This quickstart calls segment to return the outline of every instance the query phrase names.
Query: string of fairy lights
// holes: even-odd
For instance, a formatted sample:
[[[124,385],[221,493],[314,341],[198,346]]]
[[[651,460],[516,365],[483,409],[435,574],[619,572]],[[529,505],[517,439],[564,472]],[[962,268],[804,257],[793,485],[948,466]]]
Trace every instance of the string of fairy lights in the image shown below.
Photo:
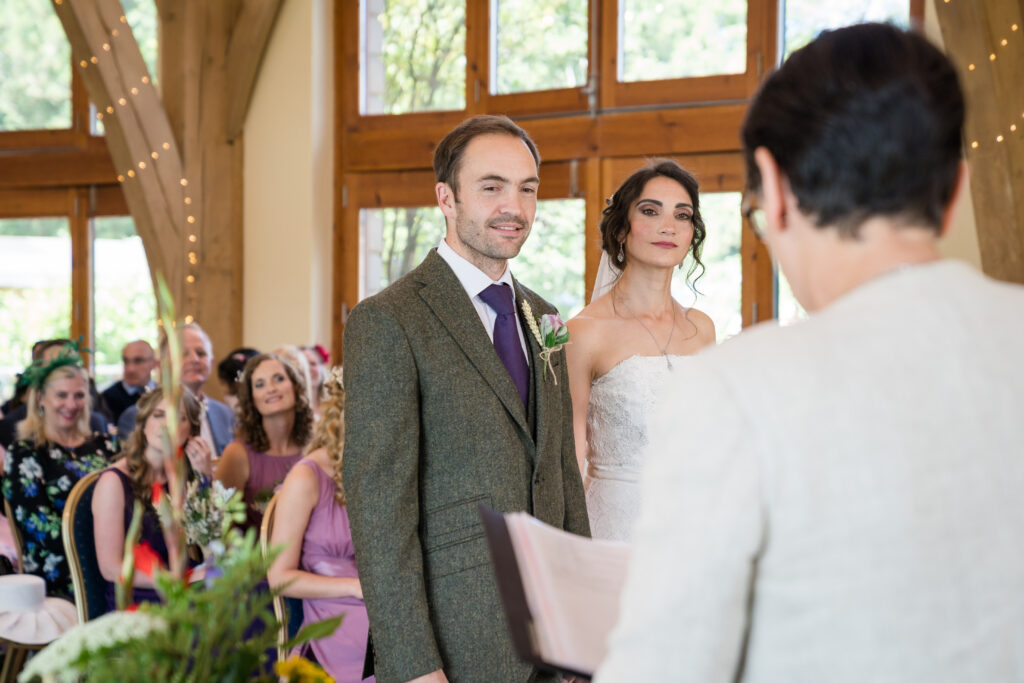
[[[186,273],[185,282],[189,285],[195,285],[199,261],[199,252],[196,216],[188,213],[193,201],[188,192],[188,179],[183,177],[178,181],[183,189],[183,200],[188,225],[186,246]],[[165,141],[149,153],[149,162],[145,159],[140,160],[133,166],[126,169],[117,175],[118,182],[123,184],[133,181],[141,173],[153,170],[153,166],[160,158],[160,151],[167,152],[172,149],[170,142]],[[101,122],[107,117],[116,116],[117,107],[126,107],[129,101],[128,96],[138,96],[141,91],[139,85],[134,85],[104,107],[97,101],[96,119]],[[101,44],[102,52],[108,54],[112,52],[112,44],[122,33],[117,27],[110,30],[108,41]],[[86,59],[81,59],[78,64],[83,71],[91,66],[98,65],[102,56],[93,55]],[[151,86],[151,80],[148,75],[144,75],[139,79],[141,86]],[[65,0],[52,0],[58,13],[64,8]],[[185,314],[184,319],[185,324],[193,322],[194,318],[193,314]],[[119,23],[127,26],[128,22],[125,15],[120,15]],[[194,292],[190,291],[185,294],[188,301],[194,300]]]
[[[983,145],[982,141],[976,139],[971,141],[970,145],[971,149],[977,150]],[[995,143],[1002,143],[1006,138],[1004,132],[1000,132],[995,135],[994,140]],[[1020,26],[1016,23],[1012,23],[1009,28],[1011,34],[1019,34]],[[1015,133],[1018,129],[1018,124],[1012,121],[1008,126],[1008,133]],[[999,41],[999,47],[1004,48],[1009,46],[1009,39],[1003,36]],[[997,52],[990,52],[987,59],[991,62],[995,62],[998,58]],[[977,68],[976,63],[970,62],[967,67],[969,72],[974,72]],[[950,4],[952,0],[944,0],[944,4]],[[1024,112],[1021,112],[1021,119],[1024,120]],[[1024,122],[1020,125],[1024,126]]]

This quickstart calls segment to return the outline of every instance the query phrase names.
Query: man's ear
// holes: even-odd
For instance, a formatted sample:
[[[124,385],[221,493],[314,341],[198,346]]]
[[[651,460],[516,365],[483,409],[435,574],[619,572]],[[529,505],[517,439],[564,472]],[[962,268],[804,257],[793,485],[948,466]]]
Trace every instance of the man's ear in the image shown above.
[[[455,197],[451,186],[444,182],[438,182],[435,186],[435,192],[438,205],[445,217],[454,220],[455,218]]]
[[[761,176],[761,194],[759,198],[759,202],[766,215],[769,230],[780,231],[786,229],[786,214],[787,208],[786,193],[788,189],[788,184],[771,152],[766,147],[759,147],[754,150],[754,159]]]
[[[963,198],[963,193],[969,190],[969,169],[966,161],[962,160],[959,164],[956,178],[952,194],[950,200],[944,208],[940,227],[939,236],[944,237],[950,229],[955,215],[960,204]]]

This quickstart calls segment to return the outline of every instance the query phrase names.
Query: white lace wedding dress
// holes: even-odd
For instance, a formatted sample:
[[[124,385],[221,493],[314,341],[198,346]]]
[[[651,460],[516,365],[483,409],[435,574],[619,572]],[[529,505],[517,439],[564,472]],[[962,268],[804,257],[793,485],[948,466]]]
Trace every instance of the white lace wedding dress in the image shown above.
[[[592,536],[596,538],[627,541],[631,540],[631,530],[640,508],[640,473],[646,458],[648,446],[647,421],[660,387],[672,373],[664,355],[652,356],[632,356],[622,361],[605,374],[592,382],[587,417],[587,464],[584,483]],[[668,360],[674,365],[689,361],[687,356],[669,355]]]

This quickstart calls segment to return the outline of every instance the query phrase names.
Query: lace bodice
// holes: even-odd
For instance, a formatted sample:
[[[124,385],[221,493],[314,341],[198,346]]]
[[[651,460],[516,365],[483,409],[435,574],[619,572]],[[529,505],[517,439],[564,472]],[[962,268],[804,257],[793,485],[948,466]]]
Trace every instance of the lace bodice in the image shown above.
[[[639,478],[648,448],[647,419],[658,394],[657,390],[672,374],[664,356],[654,356],[632,356],[622,361],[605,374],[592,382],[587,415],[587,469],[584,479],[592,533],[595,538],[628,540],[632,524],[639,510]],[[668,356],[673,365],[687,361],[687,356]]]

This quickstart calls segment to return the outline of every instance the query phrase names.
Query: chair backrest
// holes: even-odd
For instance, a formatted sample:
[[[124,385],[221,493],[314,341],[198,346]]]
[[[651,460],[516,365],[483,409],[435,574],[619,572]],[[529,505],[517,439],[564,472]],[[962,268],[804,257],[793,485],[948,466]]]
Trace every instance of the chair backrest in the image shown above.
[[[274,613],[280,625],[277,650],[278,661],[284,661],[288,654],[284,646],[287,641],[296,636],[302,624],[303,616],[302,599],[286,597],[279,594],[273,598],[273,605]],[[270,501],[264,513],[260,530],[260,546],[264,559],[268,554],[278,499],[276,493]]]
[[[106,592],[108,583],[101,574],[96,556],[93,518],[91,505],[95,484],[103,470],[99,470],[90,473],[77,482],[70,492],[62,516],[62,532],[63,542],[71,573],[75,600],[80,623],[93,619],[107,612]]]
[[[4,513],[8,522],[17,551],[17,557],[16,568],[19,573],[23,573],[22,559],[24,551],[24,546],[19,528],[13,516],[11,508],[8,500],[4,497]]]

